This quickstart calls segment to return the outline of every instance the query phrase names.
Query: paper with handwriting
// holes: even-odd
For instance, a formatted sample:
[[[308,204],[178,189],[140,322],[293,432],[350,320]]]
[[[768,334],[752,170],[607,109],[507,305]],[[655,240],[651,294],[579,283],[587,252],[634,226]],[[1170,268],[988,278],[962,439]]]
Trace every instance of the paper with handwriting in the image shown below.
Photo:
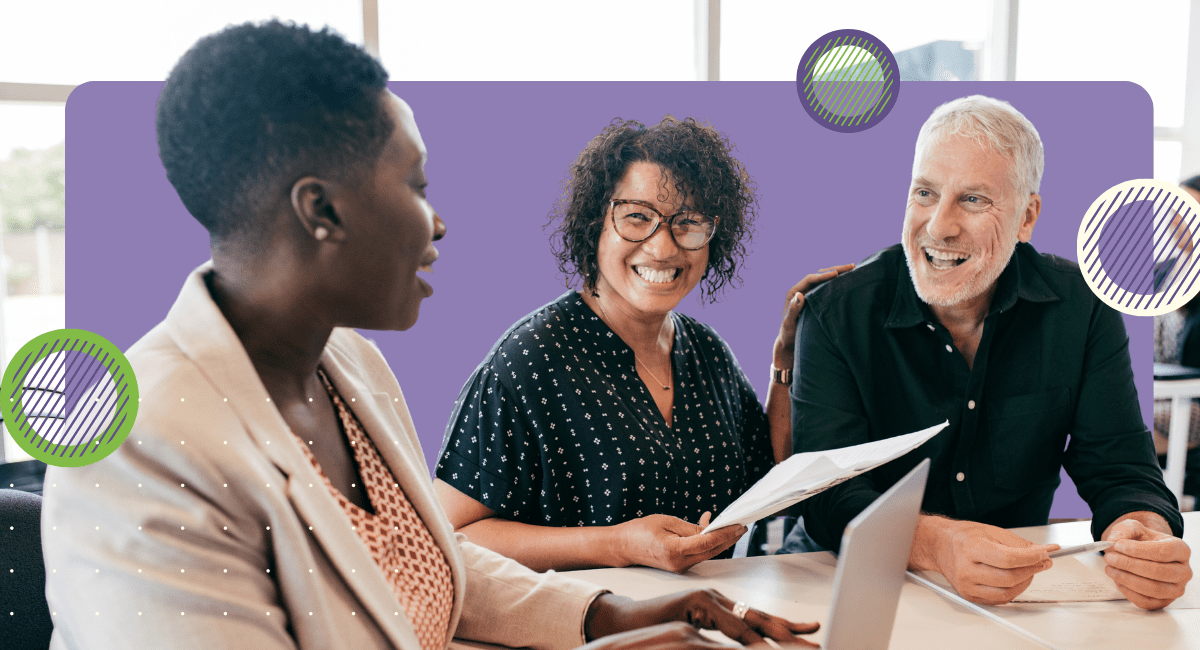
[[[1029,587],[1012,602],[1081,602],[1122,600],[1126,599],[1117,589],[1113,581],[1102,571],[1086,566],[1076,556],[1054,559],[1052,568],[1035,575]]]

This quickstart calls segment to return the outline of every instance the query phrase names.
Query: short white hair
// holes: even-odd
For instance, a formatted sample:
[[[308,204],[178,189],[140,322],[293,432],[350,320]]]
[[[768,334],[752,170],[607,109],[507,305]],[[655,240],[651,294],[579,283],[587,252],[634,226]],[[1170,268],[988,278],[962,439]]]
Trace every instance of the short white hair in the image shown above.
[[[919,163],[935,145],[954,135],[959,135],[973,139],[1010,160],[1009,176],[1014,188],[1024,194],[1030,195],[1038,193],[1044,169],[1044,151],[1041,139],[1034,125],[1008,102],[981,95],[973,95],[948,102],[935,109],[918,134],[913,165],[913,176],[917,176]]]

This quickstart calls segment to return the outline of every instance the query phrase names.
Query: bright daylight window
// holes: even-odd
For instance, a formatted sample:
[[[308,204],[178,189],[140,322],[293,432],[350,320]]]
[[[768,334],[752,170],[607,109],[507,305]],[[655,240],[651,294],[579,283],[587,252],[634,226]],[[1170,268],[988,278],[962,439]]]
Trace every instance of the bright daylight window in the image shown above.
[[[799,60],[811,42],[833,29],[850,27],[867,32],[884,41],[897,57],[903,79],[960,80],[986,80],[986,63],[992,0],[930,0],[920,3],[920,11],[915,10],[912,3],[889,0],[862,0],[851,3],[802,3],[773,0],[728,0],[721,5],[721,46],[720,79],[725,80],[794,80]]]
[[[379,1],[380,56],[392,79],[403,80],[689,80],[695,77],[693,48],[694,0],[611,0],[602,3],[549,0],[472,1],[443,3],[415,0]]]
[[[64,108],[60,105],[0,103],[0,124],[21,124],[22,128],[0,130],[0,239],[3,243],[0,258],[0,368],[6,367],[10,357],[25,342],[43,332],[65,327],[64,142]],[[2,460],[12,461],[30,458],[5,433]]]
[[[274,16],[319,27],[328,24],[354,43],[363,43],[362,3],[343,0],[258,0],[251,2],[236,0],[209,0],[205,2],[162,2],[158,0],[125,0],[121,2],[81,2],[69,0],[43,0],[36,3],[7,3],[4,12],[6,25],[23,25],[22,29],[9,29],[0,41],[0,82],[11,82],[76,85],[91,80],[163,80],[180,56],[197,40],[230,24],[269,19]]]
[[[1189,4],[1187,0],[1162,0],[1153,4],[1154,11],[1130,11],[1128,3],[1121,0],[1061,0],[1054,2],[1021,2],[1020,7],[1016,75],[1017,80],[1101,80],[1124,79],[1139,83],[1153,98],[1155,127],[1183,127],[1188,47]],[[1200,173],[1200,169],[1181,169],[1181,144],[1177,141],[1157,139],[1155,143],[1155,177],[1168,182],[1178,182],[1182,177]]]

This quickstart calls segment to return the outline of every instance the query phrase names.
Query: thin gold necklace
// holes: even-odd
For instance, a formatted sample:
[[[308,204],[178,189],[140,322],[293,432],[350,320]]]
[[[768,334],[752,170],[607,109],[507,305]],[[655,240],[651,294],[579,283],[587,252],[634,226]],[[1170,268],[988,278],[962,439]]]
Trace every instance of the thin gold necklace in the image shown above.
[[[630,347],[635,357],[635,363],[640,363],[661,387],[665,391],[671,390],[671,384],[664,384],[650,368],[643,362],[639,359],[635,351]],[[598,294],[593,294],[596,299],[597,305],[600,309],[605,323],[611,327],[607,314],[602,305]]]
[[[649,374],[653,377],[658,384],[661,385],[664,391],[668,391],[672,388],[669,384],[665,385],[661,381],[657,376],[645,363],[640,361],[635,352],[634,354],[636,362],[641,363],[643,368],[645,368]]]

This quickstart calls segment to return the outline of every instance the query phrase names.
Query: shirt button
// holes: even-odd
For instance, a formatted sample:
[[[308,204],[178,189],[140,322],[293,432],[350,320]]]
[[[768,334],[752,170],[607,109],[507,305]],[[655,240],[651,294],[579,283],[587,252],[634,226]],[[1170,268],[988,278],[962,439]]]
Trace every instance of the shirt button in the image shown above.
[[[947,352],[952,352],[953,350],[951,346],[951,345],[946,344],[945,348]]]
[[[930,331],[937,331],[932,323],[926,323]]]
[[[957,481],[961,482],[965,480],[965,475],[963,472],[959,472],[956,476]]]
[[[975,408],[976,404],[974,400],[969,400],[968,403],[968,409],[972,410]]]

